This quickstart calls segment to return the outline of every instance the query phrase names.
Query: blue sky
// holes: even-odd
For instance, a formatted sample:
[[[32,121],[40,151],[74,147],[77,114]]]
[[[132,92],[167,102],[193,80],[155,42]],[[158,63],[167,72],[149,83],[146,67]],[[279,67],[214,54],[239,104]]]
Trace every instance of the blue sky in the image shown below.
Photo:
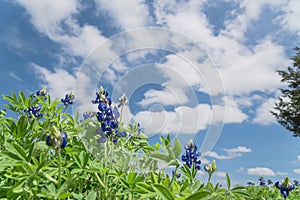
[[[69,0],[65,1],[55,0],[36,1],[32,0],[0,1],[0,50],[1,94],[22,90],[29,94],[46,85],[49,93],[55,97],[61,97],[71,89],[76,93],[77,101],[73,108],[82,111],[93,108],[86,104],[91,100],[98,85],[103,83],[115,101],[124,91],[131,101],[124,111],[125,122],[136,121],[140,122],[146,134],[154,141],[157,133],[177,135],[184,143],[192,137],[206,156],[202,158],[204,164],[216,159],[219,171],[213,179],[224,183],[226,171],[231,175],[234,183],[244,184],[250,180],[257,182],[258,176],[262,175],[275,181],[287,176],[299,179],[300,169],[300,140],[276,123],[270,112],[279,93],[279,88],[284,87],[275,71],[290,65],[294,46],[299,46],[300,28],[298,21],[300,17],[300,2],[296,0],[261,0],[257,1],[245,0],[218,0],[214,1],[182,0],[143,1],[139,0],[97,0],[91,1]],[[207,178],[202,169],[198,174],[203,180]],[[6,103],[0,99],[1,104]]]

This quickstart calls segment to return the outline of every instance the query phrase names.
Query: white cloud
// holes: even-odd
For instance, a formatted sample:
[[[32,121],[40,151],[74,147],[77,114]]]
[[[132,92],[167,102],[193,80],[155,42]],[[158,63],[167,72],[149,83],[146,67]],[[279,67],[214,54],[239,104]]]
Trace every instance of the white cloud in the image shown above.
[[[109,13],[113,18],[115,23],[116,23],[121,27],[126,30],[136,28],[142,27],[146,26],[150,16],[149,15],[147,6],[143,0],[129,0],[125,1],[121,0],[113,0],[115,1],[107,0],[96,0],[98,7],[100,13],[102,9],[103,9],[109,12]]]
[[[239,52],[234,52],[235,58],[233,58],[229,55],[220,55],[222,59],[221,61],[224,65],[220,68],[220,72],[227,92],[231,94],[240,95],[249,93],[253,91],[261,91],[265,92],[270,91],[276,91],[277,88],[282,85],[280,78],[275,71],[277,69],[287,65],[288,61],[285,55],[283,47],[277,45],[271,42],[266,40],[256,45],[252,52],[248,50],[243,50],[245,51],[238,53]]]
[[[282,176],[288,176],[290,174],[287,172],[281,172],[280,171],[276,172],[277,175]]]
[[[270,111],[275,110],[273,109],[276,100],[273,98],[271,98],[267,100],[267,101],[260,105],[260,106],[256,111],[256,116],[253,121],[255,123],[266,125],[277,122],[276,121],[275,118],[271,113]]]
[[[14,72],[9,72],[8,75],[12,78],[20,82],[23,80]]]
[[[158,111],[142,111],[137,113],[134,117],[135,120],[140,122],[141,126],[145,128],[145,132],[150,134],[161,133],[179,133],[194,134],[201,130],[205,129],[212,124],[216,124],[221,122],[228,123],[239,123],[248,118],[240,109],[236,107],[238,105],[231,103],[225,106],[221,105],[217,105],[211,106],[207,104],[199,104],[195,107],[191,107],[182,105],[175,107],[174,111],[165,111],[163,108]],[[157,102],[153,105],[160,105],[161,107],[161,102]],[[226,110],[225,119],[224,116],[224,111]]]
[[[47,89],[51,96],[55,98],[60,98],[65,97],[63,96],[71,91],[72,91],[75,84],[75,79],[73,75],[72,75],[68,72],[62,69],[55,69],[54,72],[49,71],[47,68],[33,64],[32,65],[34,72],[38,79],[40,79],[42,83],[47,85]]]
[[[248,153],[253,151],[249,148],[242,146],[237,146],[239,147],[229,149],[225,149],[223,150],[229,154],[229,155],[233,155],[243,153]]]
[[[232,98],[228,97],[225,97],[223,98],[226,104],[225,106],[225,110],[224,123],[240,123],[248,119],[248,116],[240,109],[238,105]],[[221,115],[216,119],[222,120],[222,115],[224,110],[224,106],[216,105],[213,109],[214,115]]]
[[[144,99],[140,102],[139,103],[140,105],[145,106],[155,103],[158,103],[166,106],[167,105],[178,105],[183,104],[189,102],[185,94],[184,96],[184,91],[183,91],[178,88],[173,88],[172,90],[168,89],[160,90],[148,90],[144,95]]]
[[[231,159],[242,156],[243,153],[248,153],[253,151],[249,148],[242,146],[237,146],[239,147],[229,149],[225,149],[222,151],[224,151],[228,154],[226,155],[220,155],[217,153],[212,151],[207,153],[208,156],[216,158],[221,160],[230,159]]]
[[[235,170],[240,173],[246,172],[244,171],[246,170],[242,167],[239,167],[239,169]]]
[[[272,169],[264,167],[256,167],[254,168],[249,168],[247,169],[247,173],[250,175],[265,176],[274,176],[276,175],[274,171]]]
[[[94,26],[88,25],[84,25],[83,27],[79,27],[77,24],[73,24],[73,28],[76,34],[72,36],[66,35],[62,35],[58,34],[51,37],[57,42],[59,42],[64,45],[65,53],[66,51],[69,55],[85,57],[94,49],[99,45],[106,40],[106,39],[98,29]]]
[[[77,21],[72,15],[78,12],[80,5],[79,1],[75,0],[62,1],[58,0],[48,0],[42,1],[26,0],[17,0],[19,4],[23,6],[30,15],[32,23],[37,29],[37,30],[46,35],[52,40],[62,46],[65,52],[69,56],[79,56],[84,57],[100,44],[106,39],[98,29],[94,26],[86,24],[82,26],[79,25]]]
[[[288,4],[285,8],[285,12],[286,12],[282,20],[282,26],[288,29],[293,32],[296,32],[299,36],[300,34],[300,23],[299,25],[298,20],[300,17],[300,12],[299,8],[300,6],[300,2],[297,0],[291,0],[287,2],[289,3]]]
[[[77,0],[69,0],[65,1],[57,0],[45,0],[41,1],[29,0],[17,0],[17,2],[23,6],[27,11],[30,14],[32,22],[39,31],[46,34],[51,34],[54,32],[61,30],[60,27],[60,23],[67,18],[72,14],[78,11],[77,6],[79,5],[78,4]]]
[[[211,113],[210,106],[206,104],[202,104],[195,107],[180,106],[176,107],[174,111],[167,111],[163,110],[158,112],[147,111],[143,111],[139,112],[134,116],[134,120],[139,122],[144,129],[145,133],[149,134],[164,133],[178,133],[195,134],[200,130],[204,130],[210,122],[210,115]]]
[[[218,178],[219,177],[225,178],[226,176],[226,172],[217,171],[215,174]]]
[[[296,169],[294,169],[294,171],[295,173],[300,174],[300,168]]]

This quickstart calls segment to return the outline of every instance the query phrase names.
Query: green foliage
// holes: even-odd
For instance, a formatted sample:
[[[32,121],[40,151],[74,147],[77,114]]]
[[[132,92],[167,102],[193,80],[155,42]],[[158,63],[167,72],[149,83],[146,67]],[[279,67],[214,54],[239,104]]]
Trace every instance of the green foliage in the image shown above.
[[[295,47],[296,52],[296,56],[292,57],[293,62],[292,66],[288,67],[286,71],[282,70],[278,70],[279,75],[282,77],[281,81],[287,83],[287,88],[281,89],[282,94],[278,99],[278,103],[276,103],[275,108],[276,111],[271,113],[276,117],[277,120],[283,127],[292,132],[294,137],[300,137],[300,48]]]
[[[219,183],[213,185],[210,181],[205,185],[203,181],[197,178],[197,170],[194,164],[190,167],[180,161],[182,146],[176,137],[172,142],[170,134],[166,137],[160,137],[160,142],[151,146],[148,142],[148,138],[139,131],[139,125],[135,123],[124,127],[123,122],[119,121],[121,131],[128,133],[128,137],[120,138],[117,143],[108,140],[103,143],[98,143],[99,135],[95,133],[101,124],[95,119],[91,118],[79,121],[78,113],[73,117],[65,112],[66,108],[57,99],[51,100],[49,95],[45,96],[37,96],[31,95],[27,97],[21,91],[18,95],[2,96],[10,102],[5,106],[16,114],[16,118],[6,117],[6,110],[0,110],[0,199],[74,199],[81,200],[85,199],[92,200],[98,199],[103,200],[109,199],[114,200],[121,199],[182,200],[217,199],[251,199],[265,196],[271,199],[280,197],[280,193],[272,187],[268,188],[236,186],[232,189],[230,178],[227,173],[227,188],[221,187]],[[60,133],[62,130],[68,134],[68,145],[63,149],[56,146],[46,146],[47,135]],[[28,108],[37,104],[41,106],[42,117],[27,113]],[[163,169],[159,169],[158,164],[164,164],[169,167],[174,167],[174,174],[169,174]],[[210,177],[217,169],[215,161],[210,165],[211,169]],[[299,193],[297,189],[292,191],[290,196],[296,198]],[[176,177],[181,173],[181,178]]]

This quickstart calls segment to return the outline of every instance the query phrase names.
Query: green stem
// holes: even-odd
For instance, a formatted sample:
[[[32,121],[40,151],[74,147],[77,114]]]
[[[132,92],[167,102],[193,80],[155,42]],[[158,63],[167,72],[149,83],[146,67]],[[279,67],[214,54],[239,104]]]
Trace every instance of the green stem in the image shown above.
[[[123,109],[124,105],[122,105],[120,111],[120,122],[122,122],[122,117]]]
[[[209,174],[207,185],[210,181],[212,176],[212,174]]]
[[[59,168],[58,171],[59,169],[58,174],[58,187],[62,186],[61,185],[61,153],[58,149],[58,162],[59,166],[58,166]]]
[[[96,172],[95,171],[95,175],[100,185],[104,188],[105,188],[105,185],[104,184]]]
[[[176,168],[173,174],[172,173],[172,178],[170,183],[169,186],[170,187],[171,187],[173,183],[178,169],[179,165],[176,165]]]

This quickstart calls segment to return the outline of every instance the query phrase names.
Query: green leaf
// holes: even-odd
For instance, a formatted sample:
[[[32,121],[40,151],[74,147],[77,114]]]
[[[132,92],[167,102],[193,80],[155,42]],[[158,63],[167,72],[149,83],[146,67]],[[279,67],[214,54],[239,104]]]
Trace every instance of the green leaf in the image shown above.
[[[21,91],[19,93],[19,101],[23,104],[21,105],[25,107],[23,108],[27,108],[28,107],[25,94]]]
[[[233,191],[240,190],[244,190],[246,188],[243,186],[237,186],[232,189],[230,190]]]
[[[139,188],[143,188],[142,189],[147,191],[148,192],[155,192],[153,188],[148,184],[144,182],[139,182],[141,183],[137,183],[137,185]]]
[[[96,197],[96,192],[93,191],[89,193],[87,197],[87,200],[95,200],[97,196]]]
[[[56,192],[56,189],[54,184],[52,183],[46,186],[46,187],[51,195],[54,196],[55,196]]]
[[[180,192],[182,192],[187,188],[189,184],[188,180],[185,180],[185,181],[181,187]]]
[[[152,153],[151,156],[151,158],[166,162],[167,163],[171,161],[171,158],[167,155],[160,153]]]
[[[234,191],[234,194],[236,194],[250,198],[251,197],[248,193],[241,191]]]
[[[132,185],[132,184],[134,181],[137,175],[137,173],[135,172],[130,172],[128,176],[128,181],[127,179],[128,184]]]
[[[79,194],[72,192],[72,196],[77,200],[82,200],[84,197],[84,195],[83,195],[79,193]]]
[[[174,141],[175,139],[175,144],[173,148],[174,154],[175,154],[175,158],[178,159],[181,153],[182,149],[181,145],[177,137],[175,137]]]
[[[230,177],[228,173],[226,173],[227,189],[230,190],[231,186],[231,184]]]
[[[152,186],[153,188],[162,199],[163,200],[174,200],[174,198],[168,189],[164,186],[160,184],[155,184]]]
[[[155,174],[153,174],[155,173],[151,171],[150,174],[152,183],[157,183],[157,178]]]
[[[5,153],[7,152],[3,152],[4,155],[8,156],[13,159],[17,160],[21,160],[26,161],[26,155],[25,153],[19,145],[15,143],[11,144],[11,143],[6,142],[5,146],[7,150],[10,154]]]
[[[211,195],[210,196],[210,192],[206,191],[199,191],[195,193],[186,198],[185,200],[198,200],[203,199],[201,200],[208,199],[209,199]]]

